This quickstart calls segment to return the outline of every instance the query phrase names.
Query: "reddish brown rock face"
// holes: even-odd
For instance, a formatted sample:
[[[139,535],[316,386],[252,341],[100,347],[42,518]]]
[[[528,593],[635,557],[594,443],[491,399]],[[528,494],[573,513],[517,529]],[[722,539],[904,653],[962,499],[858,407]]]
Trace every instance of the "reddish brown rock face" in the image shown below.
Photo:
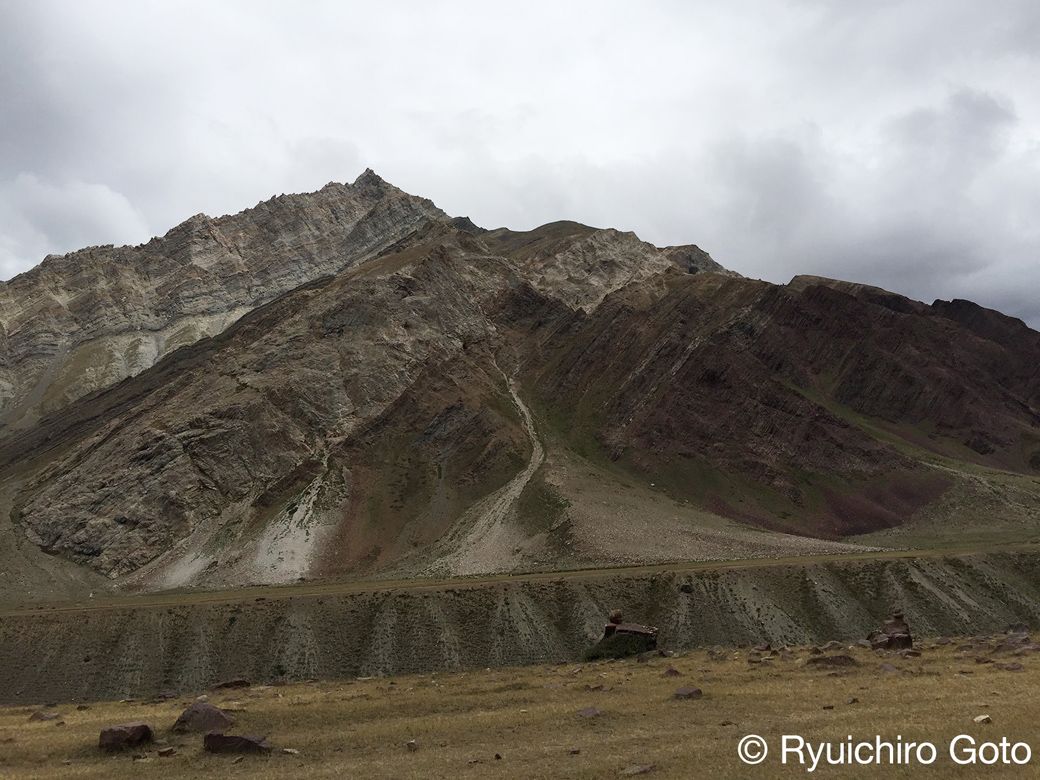
[[[613,459],[656,477],[674,492],[738,519],[787,530],[834,536],[871,531],[898,524],[941,496],[951,481],[939,471],[923,468],[899,441],[918,449],[1031,474],[1040,404],[1040,375],[1026,367],[1040,364],[1040,334],[995,312],[976,314],[969,327],[949,315],[964,311],[964,303],[923,305],[902,298],[835,289],[825,281],[783,287],[737,278],[700,275],[663,277],[655,284],[636,285],[615,293],[590,315],[560,316],[546,324],[548,304],[521,291],[505,308],[514,323],[542,348],[530,384],[573,441],[594,442]]]

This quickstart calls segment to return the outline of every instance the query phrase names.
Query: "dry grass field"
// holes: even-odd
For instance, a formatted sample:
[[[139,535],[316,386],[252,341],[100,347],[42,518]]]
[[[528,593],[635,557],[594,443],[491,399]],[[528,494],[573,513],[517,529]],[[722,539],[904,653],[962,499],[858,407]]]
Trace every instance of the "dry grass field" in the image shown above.
[[[946,746],[959,733],[983,740],[1036,741],[1040,699],[1033,694],[1040,680],[1040,664],[1030,651],[1002,646],[1002,637],[923,643],[920,658],[881,655],[860,647],[832,649],[824,655],[847,654],[857,662],[853,667],[815,667],[808,647],[764,654],[750,649],[699,650],[670,657],[531,667],[268,686],[208,692],[209,701],[232,711],[238,723],[228,732],[266,735],[275,749],[270,755],[237,757],[204,753],[201,736],[171,734],[170,726],[192,697],[153,702],[56,703],[0,708],[0,778],[251,777],[485,778],[614,777],[643,772],[651,778],[804,776],[806,767],[780,765],[777,743],[781,734],[797,734],[813,742],[883,738],[934,742],[940,750],[935,765],[857,769],[823,766],[816,771],[830,777],[1035,777],[1038,758],[1027,768],[953,765]],[[157,745],[108,756],[96,747],[101,727],[140,719],[155,727]],[[773,753],[758,767],[744,766],[736,756],[738,739],[751,732],[767,738]],[[700,699],[677,700],[673,693],[683,685],[703,689]],[[29,721],[39,709],[60,714],[57,720]],[[165,745],[175,747],[174,755],[160,758],[156,749]],[[991,724],[973,722],[980,714],[990,715]],[[600,711],[589,718],[578,713],[587,707]]]

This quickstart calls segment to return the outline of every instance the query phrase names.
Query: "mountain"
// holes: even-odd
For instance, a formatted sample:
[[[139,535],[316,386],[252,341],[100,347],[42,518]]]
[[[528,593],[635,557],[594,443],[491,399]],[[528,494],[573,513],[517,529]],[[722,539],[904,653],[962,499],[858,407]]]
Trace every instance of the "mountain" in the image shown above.
[[[268,201],[235,216],[194,218],[140,247],[87,249],[45,262],[0,287],[0,560],[11,592],[65,592],[84,587],[157,588],[287,582],[303,578],[396,577],[861,551],[893,546],[939,546],[1033,540],[1040,529],[1040,335],[1019,321],[965,301],[923,303],[868,286],[807,276],[776,286],[727,271],[697,246],[656,248],[630,233],[558,221],[530,231],[486,230],[404,193],[367,170],[356,182]]]

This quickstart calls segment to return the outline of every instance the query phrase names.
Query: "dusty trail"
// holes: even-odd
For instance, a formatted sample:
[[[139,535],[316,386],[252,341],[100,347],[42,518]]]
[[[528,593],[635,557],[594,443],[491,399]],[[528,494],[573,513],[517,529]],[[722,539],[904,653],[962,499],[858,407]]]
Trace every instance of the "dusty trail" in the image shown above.
[[[679,561],[643,565],[492,574],[472,577],[417,577],[318,582],[208,590],[169,591],[122,595],[104,595],[91,600],[12,603],[0,604],[0,617],[7,617],[62,613],[88,613],[114,609],[167,608],[173,606],[231,604],[260,600],[275,601],[374,593],[428,593],[447,590],[474,589],[503,584],[550,584],[566,582],[587,583],[646,577],[661,574],[684,575],[705,572],[726,572],[849,562],[924,561],[999,553],[1040,554],[1040,544],[1021,543],[921,550],[917,549],[889,550],[878,552],[742,559],[730,561]]]
[[[519,562],[513,550],[525,540],[524,533],[510,522],[510,513],[533,476],[545,460],[545,450],[537,435],[530,411],[517,392],[514,380],[507,379],[507,387],[520,416],[531,443],[531,455],[524,469],[504,486],[472,507],[462,518],[444,543],[450,551],[439,558],[431,568],[433,572],[457,576],[495,573],[514,570]]]

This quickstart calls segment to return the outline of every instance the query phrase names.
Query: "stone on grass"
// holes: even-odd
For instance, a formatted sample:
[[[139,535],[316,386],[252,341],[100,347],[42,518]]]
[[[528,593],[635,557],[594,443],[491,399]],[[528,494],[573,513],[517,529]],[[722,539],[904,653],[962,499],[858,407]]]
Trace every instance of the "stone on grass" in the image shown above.
[[[1013,672],[1021,672],[1025,670],[1023,664],[1016,662],[1010,662],[1008,663],[999,663],[995,664],[996,668],[1006,671]]]
[[[213,731],[222,732],[234,725],[235,719],[219,708],[204,701],[195,701],[182,712],[172,727],[172,731],[180,733],[191,732],[207,733]]]
[[[699,699],[703,696],[701,689],[689,686],[684,686],[677,689],[673,694],[673,698],[681,700],[688,700]]]
[[[657,767],[651,763],[647,765],[632,765],[624,769],[619,773],[623,776],[633,776],[647,774],[653,771]]]
[[[822,655],[811,657],[806,661],[806,665],[821,668],[840,668],[858,666],[858,662],[851,656],[843,654],[827,656]]]
[[[240,753],[263,754],[269,753],[272,748],[265,737],[245,735],[228,735],[212,732],[205,735],[203,744],[205,751],[217,753]]]
[[[153,738],[153,731],[150,725],[142,722],[132,722],[112,726],[102,729],[99,736],[99,747],[104,750],[113,752],[151,742]]]

